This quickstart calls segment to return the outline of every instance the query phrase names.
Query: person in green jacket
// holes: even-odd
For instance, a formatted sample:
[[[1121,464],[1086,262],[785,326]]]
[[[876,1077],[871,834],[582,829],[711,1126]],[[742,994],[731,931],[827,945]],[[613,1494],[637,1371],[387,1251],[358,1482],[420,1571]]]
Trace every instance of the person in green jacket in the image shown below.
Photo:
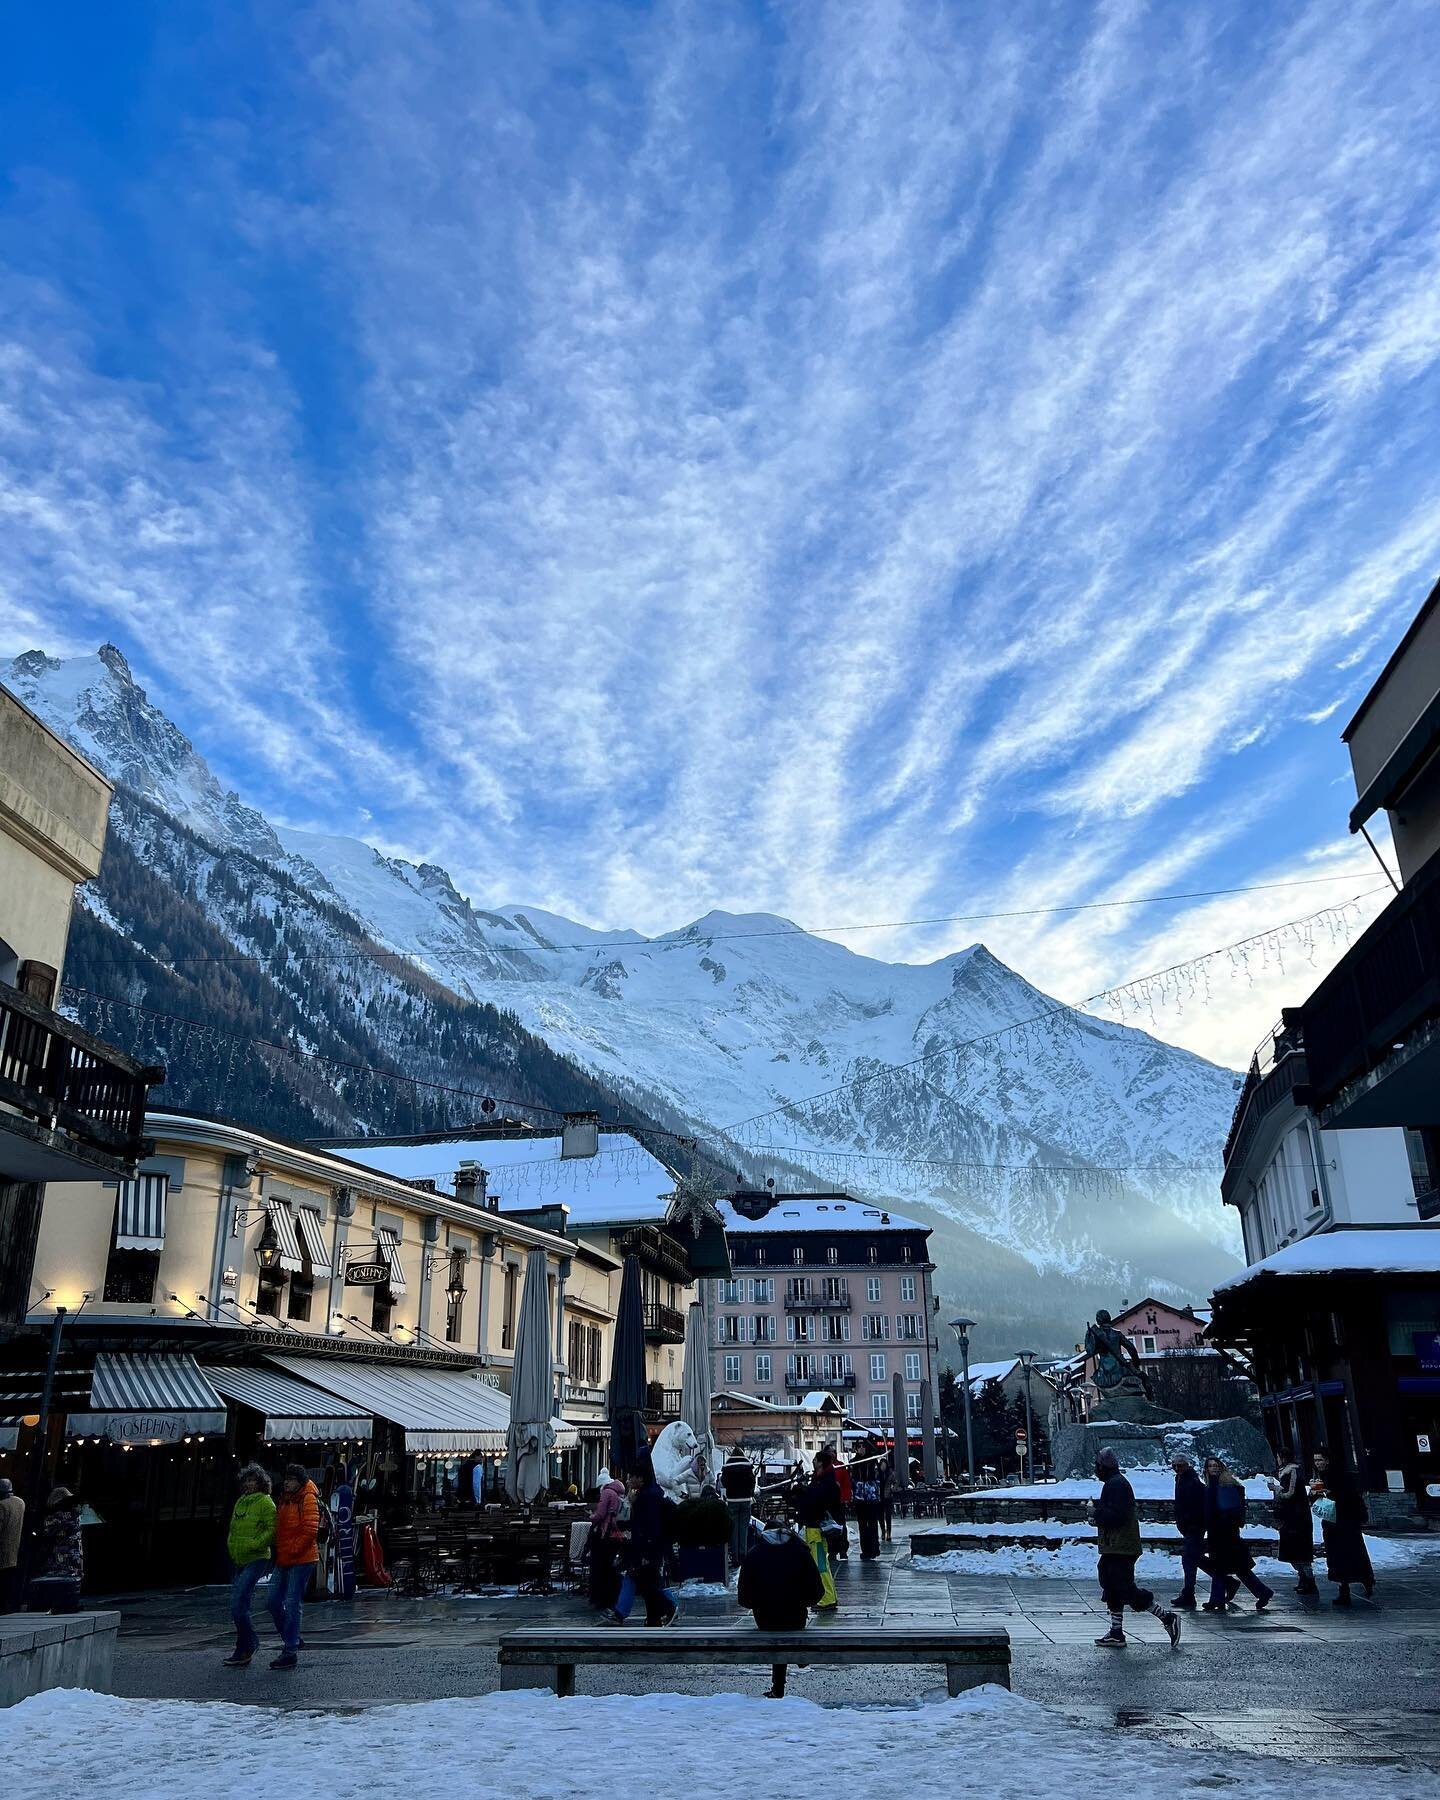
[[[240,1494],[235,1503],[228,1532],[227,1549],[235,1571],[231,1591],[231,1615],[237,1633],[234,1652],[224,1660],[224,1666],[236,1668],[248,1666],[259,1643],[250,1615],[254,1587],[270,1571],[275,1532],[276,1506],[270,1494],[270,1477],[260,1465],[252,1462],[240,1470]]]
[[[1118,1648],[1127,1646],[1123,1626],[1124,1608],[1152,1613],[1163,1623],[1173,1648],[1179,1648],[1181,1628],[1178,1614],[1159,1603],[1153,1593],[1136,1585],[1135,1572],[1142,1546],[1137,1507],[1133,1490],[1121,1472],[1115,1450],[1105,1446],[1097,1455],[1094,1473],[1103,1486],[1090,1511],[1097,1527],[1098,1571],[1103,1600],[1110,1616],[1109,1630],[1095,1641],[1099,1647]]]

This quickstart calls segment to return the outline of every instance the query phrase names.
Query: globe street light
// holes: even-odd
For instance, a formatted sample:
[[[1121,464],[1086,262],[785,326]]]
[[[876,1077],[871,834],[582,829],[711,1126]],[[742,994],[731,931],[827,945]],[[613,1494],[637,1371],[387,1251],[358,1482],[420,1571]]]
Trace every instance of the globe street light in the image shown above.
[[[1032,1350],[1020,1350],[1017,1355],[1023,1369],[1025,1392],[1028,1474],[1031,1480],[1035,1480],[1035,1447],[1031,1395],[1031,1372],[1038,1353]]]
[[[958,1317],[949,1322],[962,1355],[962,1386],[966,1443],[966,1463],[969,1482],[973,1486],[975,1477],[969,1370],[969,1331],[977,1322],[967,1317]]]

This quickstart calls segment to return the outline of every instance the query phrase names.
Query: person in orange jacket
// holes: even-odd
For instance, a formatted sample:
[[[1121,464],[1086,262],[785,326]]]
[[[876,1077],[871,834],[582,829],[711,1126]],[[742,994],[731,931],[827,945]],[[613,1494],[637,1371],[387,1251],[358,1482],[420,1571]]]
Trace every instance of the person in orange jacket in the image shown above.
[[[318,1491],[302,1465],[290,1464],[285,1467],[282,1493],[275,1510],[274,1543],[274,1568],[269,1581],[269,1610],[282,1641],[282,1650],[269,1667],[284,1670],[296,1668],[301,1638],[301,1605],[319,1557],[318,1542],[320,1511]]]

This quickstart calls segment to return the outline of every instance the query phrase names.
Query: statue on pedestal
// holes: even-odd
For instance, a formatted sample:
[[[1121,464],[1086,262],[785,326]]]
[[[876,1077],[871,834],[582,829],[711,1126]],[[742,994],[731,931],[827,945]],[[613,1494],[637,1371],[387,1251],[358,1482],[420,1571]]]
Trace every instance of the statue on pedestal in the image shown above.
[[[1153,1400],[1153,1393],[1133,1343],[1112,1321],[1111,1313],[1101,1308],[1086,1331],[1085,1353],[1095,1359],[1094,1381],[1103,1403],[1115,1400]]]

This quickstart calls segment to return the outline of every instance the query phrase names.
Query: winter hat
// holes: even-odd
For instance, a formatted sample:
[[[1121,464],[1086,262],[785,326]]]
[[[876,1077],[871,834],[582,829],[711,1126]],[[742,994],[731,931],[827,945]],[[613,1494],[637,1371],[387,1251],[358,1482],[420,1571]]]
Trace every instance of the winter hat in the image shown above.
[[[1115,1451],[1111,1448],[1105,1447],[1100,1450],[1096,1457],[1095,1467],[1098,1473],[1107,1477],[1119,1473],[1119,1462]]]

